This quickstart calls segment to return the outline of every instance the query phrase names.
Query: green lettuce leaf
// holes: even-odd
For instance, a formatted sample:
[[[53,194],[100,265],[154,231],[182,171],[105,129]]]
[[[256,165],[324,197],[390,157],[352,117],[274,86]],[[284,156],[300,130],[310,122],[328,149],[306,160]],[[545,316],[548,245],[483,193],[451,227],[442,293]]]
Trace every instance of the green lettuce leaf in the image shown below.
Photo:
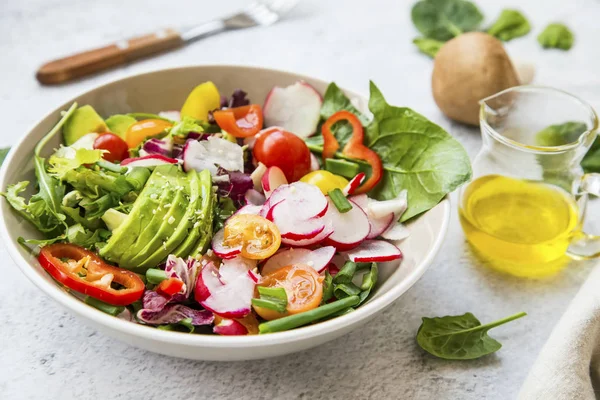
[[[117,194],[120,198],[132,190],[132,186],[127,181],[125,175],[108,171],[104,171],[100,169],[92,169],[84,167],[80,167],[73,170],[69,170],[63,175],[62,180],[68,183],[85,196],[93,199],[97,199],[107,194]]]
[[[195,119],[187,116],[184,116],[181,121],[175,123],[169,132],[170,135],[176,137],[186,138],[190,132],[195,132],[200,133],[204,132],[204,128],[201,124],[201,121]]]
[[[76,224],[69,227],[67,231],[67,239],[69,243],[75,244],[85,248],[91,249],[96,243],[100,242],[104,242],[111,236],[111,232],[107,230],[103,229],[98,229],[94,231],[90,231],[85,228],[80,224]]]
[[[93,164],[101,160],[102,160],[102,150],[93,150],[82,148],[75,149],[74,157],[70,158],[64,157],[59,157],[55,155],[51,156],[49,160],[50,166],[47,171],[56,176],[60,179],[69,171],[86,164]]]

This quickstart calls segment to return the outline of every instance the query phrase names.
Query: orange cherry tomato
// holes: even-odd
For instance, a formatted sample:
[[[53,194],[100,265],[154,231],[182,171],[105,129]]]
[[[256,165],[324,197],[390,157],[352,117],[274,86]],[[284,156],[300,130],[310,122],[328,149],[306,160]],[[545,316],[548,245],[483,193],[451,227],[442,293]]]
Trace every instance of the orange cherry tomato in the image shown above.
[[[241,255],[246,258],[260,260],[268,258],[278,250],[281,244],[281,235],[276,225],[267,219],[257,215],[242,214],[230,217],[225,224],[224,231],[224,245],[228,247],[235,247],[242,246]]]
[[[137,122],[130,126],[126,132],[125,136],[125,140],[129,148],[135,148],[146,139],[150,137],[155,136],[163,132],[168,128],[172,127],[171,123],[167,121],[158,119],[146,119]]]
[[[218,110],[213,112],[214,119],[221,129],[234,136],[239,138],[243,138],[255,135],[262,129],[263,123],[263,115],[261,106],[256,104],[252,104],[250,105],[220,110]]]
[[[261,307],[253,306],[256,313],[265,320],[274,320],[288,315],[292,315],[311,310],[318,307],[322,301],[323,293],[323,277],[318,274],[315,269],[307,265],[301,264],[294,264],[276,270],[262,277],[257,286],[270,287],[276,288],[281,287],[285,289],[288,301],[286,312],[282,313],[277,311]],[[258,298],[258,290],[254,296]]]

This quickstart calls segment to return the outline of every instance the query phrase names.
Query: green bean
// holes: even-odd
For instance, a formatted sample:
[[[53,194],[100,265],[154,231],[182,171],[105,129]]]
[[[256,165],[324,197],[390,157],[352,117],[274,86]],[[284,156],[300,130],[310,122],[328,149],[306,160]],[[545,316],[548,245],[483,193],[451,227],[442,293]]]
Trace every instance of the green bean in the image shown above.
[[[103,312],[113,316],[117,316],[124,311],[125,307],[112,305],[105,303],[97,299],[87,296],[84,301],[87,304]]]
[[[327,304],[305,312],[266,322],[259,325],[259,330],[260,334],[278,332],[287,330],[302,326],[312,322],[323,318],[342,310],[356,305],[359,301],[359,296],[352,296]]]
[[[146,272],[146,278],[147,282],[155,285],[160,284],[160,283],[168,278],[164,270],[159,269],[155,268],[149,268]]]

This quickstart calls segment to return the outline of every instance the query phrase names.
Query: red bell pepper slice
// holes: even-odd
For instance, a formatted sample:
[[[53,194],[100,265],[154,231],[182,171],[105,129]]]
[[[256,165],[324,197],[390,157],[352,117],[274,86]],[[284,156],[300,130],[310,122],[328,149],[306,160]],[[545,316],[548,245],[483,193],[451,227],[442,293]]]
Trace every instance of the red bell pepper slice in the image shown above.
[[[175,278],[168,278],[160,283],[155,290],[159,293],[168,297],[173,296],[181,291],[183,287],[184,283],[182,280]]]
[[[382,178],[383,174],[383,164],[378,154],[374,151],[363,144],[364,136],[364,129],[358,117],[349,111],[343,110],[335,113],[328,118],[322,127],[322,132],[324,140],[323,151],[323,159],[334,157],[335,152],[339,149],[339,145],[330,128],[336,123],[340,121],[345,120],[349,122],[353,130],[352,135],[348,142],[342,150],[342,154],[349,157],[365,161],[371,166],[371,175],[354,193],[356,194],[365,193],[373,189]]]
[[[213,112],[213,117],[220,128],[226,132],[238,138],[243,138],[255,135],[262,129],[263,123],[263,115],[261,106],[256,104],[252,104],[250,105],[220,110],[218,110]]]
[[[56,243],[42,248],[38,257],[41,266],[56,280],[70,289],[97,299],[109,304],[119,306],[129,305],[141,298],[145,288],[143,281],[133,272],[107,264],[96,254],[81,247],[72,244]],[[113,282],[123,287],[118,289],[112,287]]]

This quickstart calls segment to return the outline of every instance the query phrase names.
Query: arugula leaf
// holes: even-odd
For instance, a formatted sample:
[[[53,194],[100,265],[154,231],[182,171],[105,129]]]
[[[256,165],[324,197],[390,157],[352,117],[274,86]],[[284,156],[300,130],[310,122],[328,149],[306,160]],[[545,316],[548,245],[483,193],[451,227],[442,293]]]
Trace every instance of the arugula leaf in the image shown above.
[[[434,39],[424,38],[413,38],[413,43],[418,47],[420,52],[434,58],[437,53],[441,47],[446,43]]]
[[[469,158],[461,144],[440,127],[409,108],[394,107],[388,104],[379,90],[372,81],[369,107],[375,118],[366,133],[365,143],[380,155],[384,168],[384,175],[382,180],[369,195],[379,200],[394,199],[405,188],[408,193],[408,208],[399,221],[405,221],[432,208],[446,195],[470,179],[472,174]]]
[[[522,13],[517,10],[509,9],[505,9],[494,23],[488,30],[487,33],[503,41],[509,41],[515,38],[523,36],[530,32],[531,27],[528,21]]]
[[[417,342],[422,349],[435,356],[443,359],[462,360],[475,359],[495,352],[501,348],[501,344],[486,333],[491,329],[527,315],[522,312],[497,321],[483,325],[471,312],[463,315],[428,318],[424,317],[416,337]]]
[[[569,50],[572,46],[574,41],[574,36],[570,29],[563,24],[559,23],[550,24],[538,35],[537,40],[543,48],[553,48],[565,50]]]
[[[461,0],[421,0],[414,5],[411,13],[412,21],[415,26],[425,37],[441,41],[446,41],[463,33],[476,30],[479,26],[484,17],[475,4],[469,1]]]
[[[220,197],[219,195],[218,202],[215,203],[214,212],[215,213],[213,227],[213,232],[216,232],[221,229],[224,225],[224,223],[237,209],[232,199],[228,197]]]
[[[132,190],[132,186],[127,181],[125,175],[108,171],[103,171],[99,169],[92,169],[84,167],[80,167],[73,170],[69,170],[62,176],[62,180],[68,183],[85,196],[92,199],[96,199],[110,193],[115,194],[119,196],[123,196]]]
[[[111,236],[111,232],[107,230],[103,229],[98,229],[94,231],[86,230],[81,224],[77,224],[69,227],[67,231],[67,239],[69,243],[75,244],[85,248],[91,249],[96,243],[105,241]]]
[[[102,160],[102,150],[92,150],[84,148],[79,148],[75,150],[73,157],[59,157],[55,155],[51,156],[49,160],[50,166],[47,171],[56,176],[60,179],[69,171],[77,168],[85,164],[93,164],[101,160]]]
[[[7,155],[10,150],[10,146],[9,148],[4,148],[0,149],[0,166],[2,165]]]

